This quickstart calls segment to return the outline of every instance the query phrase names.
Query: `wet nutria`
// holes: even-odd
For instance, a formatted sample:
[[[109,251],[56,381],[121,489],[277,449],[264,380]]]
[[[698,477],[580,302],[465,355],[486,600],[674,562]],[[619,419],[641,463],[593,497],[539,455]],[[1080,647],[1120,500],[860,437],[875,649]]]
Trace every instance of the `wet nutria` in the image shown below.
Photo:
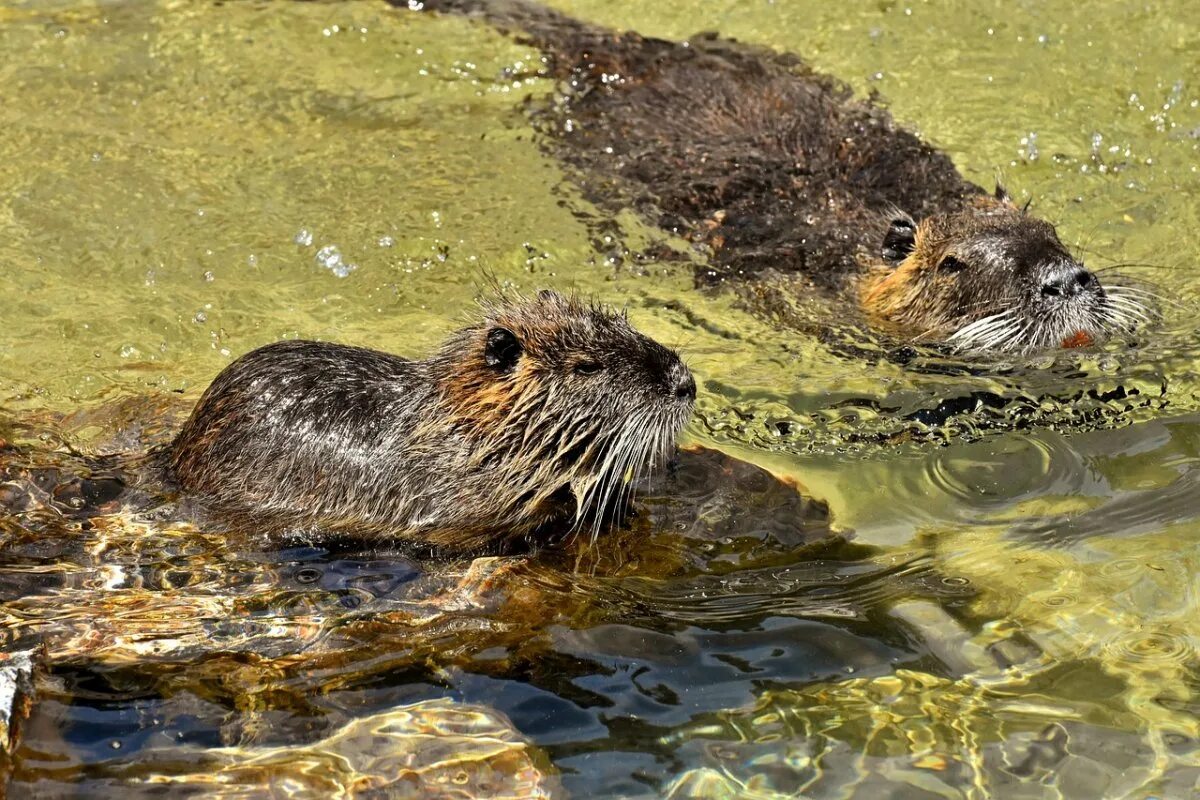
[[[896,126],[885,109],[854,97],[847,85],[811,69],[797,58],[705,34],[680,43],[590,25],[524,0],[389,0],[396,5],[470,15],[527,40],[545,52],[548,74],[559,81],[554,102],[533,105],[533,116],[551,152],[571,166],[588,199],[604,207],[632,206],[652,223],[704,245],[711,256],[696,272],[699,284],[785,285],[795,292],[856,299],[865,317],[908,338],[948,341],[963,348],[1022,352],[1044,347],[1082,345],[1130,327],[1148,316],[1137,295],[1120,287],[1105,287],[1062,245],[1053,226],[1015,206],[1002,188],[991,194],[964,179],[944,154]]]
[[[623,315],[548,290],[529,300],[502,300],[485,305],[484,319],[455,333],[428,360],[414,361],[368,349],[308,341],[283,341],[252,351],[225,368],[206,391],[177,437],[162,454],[169,475],[182,491],[226,519],[262,530],[311,530],[390,534],[405,540],[449,548],[500,547],[562,524],[589,522],[596,527],[621,504],[629,476],[664,454],[689,418],[696,392],[694,379],[677,354],[634,330]]]

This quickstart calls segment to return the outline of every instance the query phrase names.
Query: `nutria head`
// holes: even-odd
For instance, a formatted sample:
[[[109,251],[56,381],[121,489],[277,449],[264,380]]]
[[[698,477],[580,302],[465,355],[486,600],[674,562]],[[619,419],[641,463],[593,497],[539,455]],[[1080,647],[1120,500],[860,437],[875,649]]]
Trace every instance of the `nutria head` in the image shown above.
[[[1149,316],[1141,303],[1118,287],[1105,287],[1060,241],[1053,225],[1016,207],[1001,187],[993,196],[979,196],[964,210],[927,217],[918,223],[902,213],[892,219],[882,245],[882,264],[875,267],[863,288],[863,303],[870,314],[920,337],[943,339],[965,350],[995,350],[1024,353],[1040,349],[1086,345],[1131,327]]]
[[[636,331],[622,314],[551,291],[541,291],[533,298],[486,302],[484,319],[454,335],[429,362],[456,429],[472,440],[472,463],[504,488],[500,496],[511,499],[515,515],[534,519],[547,504],[561,503],[566,492],[574,501],[576,523],[589,518],[598,529],[605,515],[620,505],[634,475],[663,456],[690,417],[696,394],[694,378],[676,353]]]

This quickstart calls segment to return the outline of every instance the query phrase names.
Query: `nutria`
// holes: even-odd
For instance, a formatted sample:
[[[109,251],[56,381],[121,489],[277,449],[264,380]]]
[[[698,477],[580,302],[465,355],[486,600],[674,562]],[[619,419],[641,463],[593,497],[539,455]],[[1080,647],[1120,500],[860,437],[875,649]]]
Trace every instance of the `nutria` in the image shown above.
[[[678,354],[637,332],[621,314],[546,290],[531,300],[512,298],[485,303],[483,319],[455,333],[428,359],[415,361],[364,348],[309,341],[283,341],[254,350],[225,368],[208,388],[175,440],[161,453],[169,478],[211,514],[266,532],[288,530],[391,534],[399,539],[446,548],[500,547],[586,522],[595,530],[620,509],[630,476],[664,454],[690,416],[697,386]]]
[[[467,15],[519,36],[545,52],[546,72],[559,83],[553,102],[532,103],[532,115],[548,150],[569,165],[588,199],[605,208],[632,206],[651,223],[691,238],[710,255],[695,272],[699,284],[783,285],[795,292],[856,299],[865,318],[909,339],[948,341],[958,346],[1023,352],[1046,346],[1085,344],[1131,327],[1148,316],[1137,293],[1106,286],[1062,245],[1052,225],[1016,207],[1001,188],[992,194],[962,178],[946,155],[895,125],[888,112],[868,100],[855,99],[848,86],[805,65],[800,59],[705,34],[678,43],[594,26],[524,0],[391,0],[392,4]]]

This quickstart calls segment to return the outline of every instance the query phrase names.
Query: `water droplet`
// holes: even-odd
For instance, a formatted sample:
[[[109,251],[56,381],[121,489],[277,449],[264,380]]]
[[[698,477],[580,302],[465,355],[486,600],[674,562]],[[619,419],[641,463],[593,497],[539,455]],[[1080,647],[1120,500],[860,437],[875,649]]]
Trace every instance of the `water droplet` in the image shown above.
[[[335,245],[328,245],[323,247],[316,253],[315,260],[322,266],[328,269],[332,269],[343,261],[339,248]]]
[[[395,240],[392,236],[388,235],[382,235],[378,240],[378,246],[388,248],[394,246]]]
[[[336,277],[344,278],[357,268],[356,264],[345,262],[339,248],[335,245],[328,245],[319,249],[315,256],[316,262],[321,266],[331,271]]]
[[[1036,161],[1039,155],[1039,151],[1037,142],[1038,138],[1038,133],[1030,131],[1026,136],[1022,138],[1021,142],[1025,149],[1025,156],[1028,161]]]
[[[313,232],[306,228],[302,228],[294,235],[294,242],[299,245],[307,247],[312,245],[313,241]]]

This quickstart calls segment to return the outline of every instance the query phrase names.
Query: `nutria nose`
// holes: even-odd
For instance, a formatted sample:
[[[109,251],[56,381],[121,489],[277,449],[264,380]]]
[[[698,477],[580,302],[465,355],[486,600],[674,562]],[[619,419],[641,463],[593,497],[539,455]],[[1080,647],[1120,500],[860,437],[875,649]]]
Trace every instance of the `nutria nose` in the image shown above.
[[[1054,267],[1043,283],[1040,290],[1042,296],[1046,298],[1069,298],[1093,289],[1099,284],[1093,273],[1078,265]]]
[[[695,401],[697,391],[694,379],[687,367],[680,363],[678,363],[671,368],[669,379],[669,385],[673,390],[674,396],[679,399],[685,399],[689,401]]]

